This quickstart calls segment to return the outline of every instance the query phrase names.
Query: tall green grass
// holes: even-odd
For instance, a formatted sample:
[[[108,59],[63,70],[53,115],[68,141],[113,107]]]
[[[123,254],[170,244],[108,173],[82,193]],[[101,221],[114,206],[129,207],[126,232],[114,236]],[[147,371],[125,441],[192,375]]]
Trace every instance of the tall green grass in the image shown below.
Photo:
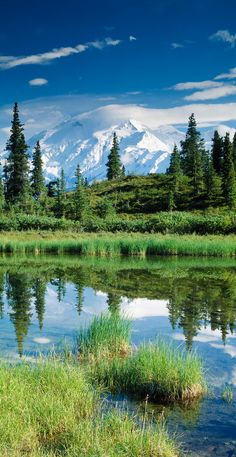
[[[33,366],[23,365],[0,365],[0,401],[1,409],[0,432],[0,457],[19,457],[25,455],[32,457],[57,457],[61,456],[74,457],[114,457],[119,456],[134,457],[175,457],[178,453],[175,446],[162,425],[140,427],[135,419],[114,409],[105,409],[99,397],[99,393],[94,390],[86,379],[82,370],[77,366],[63,364],[51,360],[37,363]]]
[[[127,319],[123,319],[119,317],[118,313],[113,314],[103,314],[94,318],[91,324],[88,328],[81,328],[78,334],[77,339],[78,349],[80,358],[99,358],[106,357],[110,358],[116,356],[125,356],[130,352],[131,330],[131,321]]]
[[[236,236],[220,236],[174,235],[151,234],[147,235],[137,234],[104,234],[85,234],[81,235],[57,233],[53,236],[52,234],[22,233],[18,234],[7,234],[0,236],[0,253],[42,253],[61,254],[65,253],[92,256],[105,256],[109,257],[118,256],[136,256],[140,257],[161,255],[164,256],[196,256],[229,257],[235,257],[236,253]]]
[[[135,353],[123,360],[115,358],[109,363],[104,360],[97,364],[94,370],[94,376],[107,387],[113,391],[124,392],[132,394],[140,398],[148,397],[153,401],[167,402],[178,401],[187,401],[192,400],[201,396],[204,390],[204,377],[202,364],[199,358],[192,352],[187,352],[159,339],[157,342],[142,344]]]
[[[202,395],[204,388],[204,379],[202,363],[196,354],[176,347],[172,344],[159,339],[154,343],[145,343],[140,346],[137,351],[132,350],[130,344],[130,322],[116,314],[114,315],[105,314],[94,318],[90,326],[86,329],[82,329],[78,336],[78,344],[79,358],[87,363],[91,378],[96,383],[101,384],[112,391],[127,392],[142,398],[146,396],[155,401],[180,401],[191,400]]]

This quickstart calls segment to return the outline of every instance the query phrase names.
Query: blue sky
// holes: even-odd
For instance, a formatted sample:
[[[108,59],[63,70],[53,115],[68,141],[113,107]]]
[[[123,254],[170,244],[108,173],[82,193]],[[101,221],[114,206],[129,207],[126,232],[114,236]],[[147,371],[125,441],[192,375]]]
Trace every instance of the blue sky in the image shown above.
[[[31,0],[13,1],[1,0],[0,32],[0,85],[1,89],[0,120],[4,129],[9,121],[9,107],[17,100],[24,106],[40,109],[53,103],[55,112],[57,107],[63,117],[63,105],[65,116],[110,103],[142,105],[151,108],[167,109],[192,104],[204,104],[206,108],[210,104],[225,105],[225,110],[232,110],[223,120],[235,121],[236,82],[236,7],[235,0],[201,0],[197,1],[177,0],[66,0]]]

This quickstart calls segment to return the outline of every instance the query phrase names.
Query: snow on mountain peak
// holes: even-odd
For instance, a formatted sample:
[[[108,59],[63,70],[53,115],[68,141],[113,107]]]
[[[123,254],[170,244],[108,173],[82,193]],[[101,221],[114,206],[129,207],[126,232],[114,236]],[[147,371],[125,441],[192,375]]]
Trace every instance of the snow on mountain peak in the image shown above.
[[[95,179],[100,180],[106,176],[106,162],[112,143],[113,133],[116,132],[119,142],[121,159],[128,174],[143,174],[159,172],[165,172],[169,165],[170,155],[175,144],[179,145],[181,140],[185,139],[185,133],[170,125],[159,125],[154,131],[140,121],[129,115],[134,111],[125,110],[122,117],[121,107],[112,105],[93,110],[68,119],[51,130],[42,132],[30,139],[29,145],[33,148],[38,139],[41,144],[46,180],[53,180],[59,177],[62,167],[64,170],[68,187],[74,183],[76,166],[79,162],[83,174],[91,181]],[[215,128],[202,132],[207,146],[209,149]],[[232,137],[236,130],[223,125],[216,126],[221,136],[225,134],[229,130]]]

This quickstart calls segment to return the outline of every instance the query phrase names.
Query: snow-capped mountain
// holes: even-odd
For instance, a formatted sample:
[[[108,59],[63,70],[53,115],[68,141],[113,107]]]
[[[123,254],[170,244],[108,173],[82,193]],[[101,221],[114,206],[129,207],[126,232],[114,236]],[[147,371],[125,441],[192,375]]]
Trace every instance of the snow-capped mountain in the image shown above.
[[[31,138],[28,142],[31,153],[38,139],[41,144],[45,174],[47,181],[57,179],[60,175],[61,168],[64,169],[68,187],[73,184],[76,167],[79,162],[83,174],[91,181],[95,179],[100,180],[106,177],[106,168],[107,156],[111,148],[113,135],[115,131],[119,139],[121,160],[129,174],[143,174],[159,172],[165,172],[169,164],[170,158],[175,142],[178,146],[185,137],[185,130],[182,131],[170,125],[161,125],[161,119],[145,118],[140,111],[123,109],[120,105],[109,105],[70,118],[53,128],[42,132]],[[223,125],[217,125],[210,128],[203,128],[201,133],[209,150],[211,146],[211,141],[215,128],[222,137],[228,130],[232,139],[236,129]],[[1,154],[1,158],[4,159],[5,154]],[[148,127],[144,122],[148,120]]]
[[[68,184],[73,182],[76,167],[79,162],[82,171],[89,181],[95,179],[100,180],[106,176],[106,168],[107,156],[110,150],[112,143],[113,132],[116,132],[119,142],[121,159],[128,173],[139,174],[143,174],[159,172],[164,172],[169,164],[169,159],[175,143],[179,144],[180,140],[184,139],[184,133],[171,126],[162,126],[153,132],[141,123],[133,119],[128,119],[118,123],[112,121],[110,126],[104,128],[104,124],[107,124],[107,119],[103,124],[100,118],[97,122],[90,117],[85,118],[83,114],[64,122],[52,130],[42,132],[29,140],[31,150],[38,139],[40,141],[43,154],[43,161],[47,179],[54,179],[58,177],[60,173],[61,167],[63,167]]]

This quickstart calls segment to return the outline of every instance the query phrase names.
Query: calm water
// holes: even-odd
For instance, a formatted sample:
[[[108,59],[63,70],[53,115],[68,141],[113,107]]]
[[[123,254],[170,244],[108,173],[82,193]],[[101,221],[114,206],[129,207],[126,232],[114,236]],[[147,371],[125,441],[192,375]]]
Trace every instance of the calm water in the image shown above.
[[[191,451],[193,456],[210,456],[231,457],[236,456],[236,282],[236,265],[234,261],[191,259],[174,260],[170,259],[112,261],[99,259],[80,259],[76,257],[19,257],[0,258],[0,349],[2,358],[17,360],[21,357],[33,359],[38,351],[46,352],[65,343],[74,344],[76,331],[82,325],[89,323],[93,316],[108,309],[124,311],[133,318],[133,343],[138,344],[144,339],[153,339],[158,335],[174,340],[177,345],[185,345],[190,350],[195,347],[205,363],[211,394],[193,408],[165,408],[149,405],[154,415],[163,414],[171,431],[176,431],[184,449]],[[222,400],[222,393],[226,385],[230,385],[234,392],[234,400],[230,405]]]

